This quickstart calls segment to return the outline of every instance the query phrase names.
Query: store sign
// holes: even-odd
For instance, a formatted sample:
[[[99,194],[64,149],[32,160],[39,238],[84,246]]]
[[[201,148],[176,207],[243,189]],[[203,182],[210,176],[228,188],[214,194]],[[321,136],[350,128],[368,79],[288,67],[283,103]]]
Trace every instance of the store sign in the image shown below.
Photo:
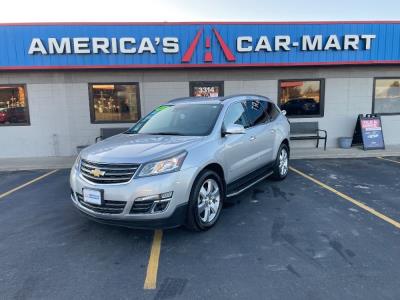
[[[172,23],[124,24],[58,24],[36,25],[0,25],[0,38],[2,45],[0,56],[0,68],[6,69],[53,68],[150,68],[263,66],[361,64],[400,63],[400,51],[388,51],[384,49],[400,49],[400,23],[368,23],[355,22],[351,23],[218,23],[214,24],[194,23],[184,24]]]
[[[368,115],[364,116],[359,114],[353,136],[352,145],[362,145],[364,150],[386,149],[385,148],[383,133],[381,118],[377,115]]]
[[[49,38],[44,41],[39,38],[33,38],[28,51],[29,54],[40,54],[44,55],[53,54],[116,54],[120,53],[125,54],[136,54],[149,53],[156,54],[158,49],[164,53],[179,53],[179,37],[169,37],[159,38],[143,37],[137,43],[134,37],[109,38],[105,37],[86,37],[68,38],[64,37],[59,39],[55,38]],[[301,42],[296,41],[292,42],[290,36],[284,35],[271,37],[265,36],[256,37],[256,41],[250,36],[239,36],[236,40],[236,52],[244,53],[249,52],[266,52],[289,51],[298,47],[305,51],[353,50],[370,50],[372,42],[377,36],[370,34],[355,35],[344,35],[342,39],[336,35],[330,35],[325,41],[322,35],[314,35],[316,36],[305,35],[301,36]],[[228,60],[235,60],[234,56],[221,36],[217,34],[217,40]],[[196,37],[191,45],[197,46],[198,40]],[[189,59],[183,59],[182,62],[189,62]],[[162,46],[159,48],[160,42]]]
[[[365,150],[372,149],[384,149],[385,147],[384,143],[383,134],[380,117],[376,116],[377,117],[371,117],[363,119],[361,119],[361,128],[364,144],[364,148]]]
[[[179,39],[176,37],[165,37],[163,38],[157,37],[153,39],[149,37],[144,37],[137,43],[134,37],[109,38],[105,37],[96,37],[92,38],[86,37],[68,38],[64,37],[59,39],[55,38],[49,38],[45,41],[39,38],[33,38],[30,45],[28,52],[30,55],[39,54],[46,55],[75,54],[119,54],[117,53],[128,54],[157,53],[158,45],[162,43],[161,51],[164,53],[179,53]]]

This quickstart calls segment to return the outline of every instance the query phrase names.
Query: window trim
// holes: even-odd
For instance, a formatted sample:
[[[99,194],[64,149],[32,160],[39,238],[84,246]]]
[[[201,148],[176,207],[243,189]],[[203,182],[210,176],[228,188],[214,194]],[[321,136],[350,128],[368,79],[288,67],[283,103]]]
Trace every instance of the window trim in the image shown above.
[[[4,86],[17,87],[22,87],[24,88],[25,96],[25,106],[26,112],[27,122],[21,123],[0,124],[0,127],[4,127],[25,126],[31,126],[30,117],[29,105],[27,88],[27,84],[25,83],[22,83],[18,84],[0,84],[0,87]]]
[[[282,110],[281,105],[281,82],[286,82],[307,81],[319,81],[320,83],[320,114],[312,115],[307,115],[291,116],[287,115],[287,118],[291,119],[291,118],[295,119],[304,118],[323,118],[324,116],[325,100],[325,79],[323,78],[299,78],[297,79],[282,79],[278,80],[278,97],[277,101],[278,107],[281,111]]]
[[[88,84],[89,98],[89,104],[90,118],[91,124],[125,124],[134,123],[138,122],[141,118],[141,110],[140,89],[139,82],[114,82],[110,81],[112,82],[89,82]],[[96,121],[95,119],[95,115],[93,99],[93,94],[92,89],[93,91],[93,85],[108,85],[106,84],[119,85],[136,85],[137,93],[137,99],[136,99],[138,110],[138,116],[137,120],[121,121]]]
[[[190,97],[194,97],[194,87],[197,86],[201,86],[199,87],[214,85],[219,86],[221,95],[217,96],[219,97],[223,97],[224,95],[224,81],[190,81],[189,84],[189,95]]]
[[[386,80],[395,79],[399,79],[400,82],[400,76],[396,77],[390,76],[392,77],[374,77],[373,80],[372,99],[372,114],[376,114],[384,116],[389,116],[400,115],[400,110],[399,112],[389,113],[385,113],[375,112],[375,103],[376,99],[375,98],[376,84],[376,80],[380,80],[381,79]]]

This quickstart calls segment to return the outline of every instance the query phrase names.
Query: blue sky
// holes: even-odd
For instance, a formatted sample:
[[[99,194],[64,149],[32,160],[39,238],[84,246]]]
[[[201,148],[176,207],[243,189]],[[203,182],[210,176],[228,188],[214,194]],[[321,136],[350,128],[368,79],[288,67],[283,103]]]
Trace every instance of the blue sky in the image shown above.
[[[168,0],[70,0],[66,1],[48,0],[5,0],[0,11],[0,22],[44,22],[67,21],[103,21],[107,22],[118,21],[240,21],[290,21],[313,20],[400,20],[400,1],[388,0],[352,0],[334,0],[330,1],[302,0],[297,1],[291,0],[266,1],[256,0]]]

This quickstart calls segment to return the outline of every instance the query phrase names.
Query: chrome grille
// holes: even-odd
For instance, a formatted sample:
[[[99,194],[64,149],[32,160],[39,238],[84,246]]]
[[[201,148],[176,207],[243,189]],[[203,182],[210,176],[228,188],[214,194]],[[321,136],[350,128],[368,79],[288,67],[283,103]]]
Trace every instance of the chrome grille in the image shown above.
[[[77,199],[81,205],[95,212],[113,214],[121,214],[123,211],[125,207],[126,203],[125,201],[114,201],[104,200],[104,203],[101,205],[92,204],[85,202],[84,202],[82,194],[76,193]]]
[[[84,178],[91,182],[99,184],[107,184],[124,183],[129,182],[134,175],[137,170],[139,166],[138,164],[112,164],[92,162],[81,159],[80,169],[81,173]],[[97,169],[101,173],[96,176],[92,173]]]

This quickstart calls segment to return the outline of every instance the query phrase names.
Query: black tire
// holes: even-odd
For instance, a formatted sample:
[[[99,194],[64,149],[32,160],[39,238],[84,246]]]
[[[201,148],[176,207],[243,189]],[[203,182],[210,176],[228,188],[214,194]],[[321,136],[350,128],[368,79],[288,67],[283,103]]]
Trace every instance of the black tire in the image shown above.
[[[221,177],[215,172],[210,170],[206,170],[200,173],[193,184],[191,192],[188,206],[187,217],[185,226],[190,230],[195,231],[205,231],[209,229],[214,226],[219,219],[225,196],[224,188]],[[219,205],[216,213],[213,219],[209,222],[203,222],[202,219],[205,215],[202,217],[198,207],[199,203],[200,191],[203,186],[207,182],[214,182],[218,185],[219,193]],[[210,179],[212,181],[207,181]],[[212,210],[208,211],[211,212]]]
[[[274,180],[279,181],[283,180],[287,177],[289,165],[289,160],[290,154],[288,146],[285,144],[281,144],[281,145],[277,153],[277,155],[275,163],[273,169],[273,173],[271,177]],[[287,163],[286,171],[284,173],[281,167],[281,156],[284,151],[286,153]]]

